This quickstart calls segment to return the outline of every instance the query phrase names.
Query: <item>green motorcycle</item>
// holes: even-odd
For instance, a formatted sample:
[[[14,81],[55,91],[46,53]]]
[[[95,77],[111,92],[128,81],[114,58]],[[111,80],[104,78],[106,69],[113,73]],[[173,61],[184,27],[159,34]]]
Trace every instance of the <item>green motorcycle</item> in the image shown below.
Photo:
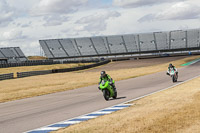
[[[118,98],[117,97],[117,91],[114,91],[114,90],[111,84],[110,85],[110,81],[106,80],[108,81],[102,80],[102,82],[100,84],[99,88],[103,93],[103,95],[106,101],[110,100],[108,99],[112,97],[114,99]],[[113,79],[113,83],[114,85],[114,81]]]

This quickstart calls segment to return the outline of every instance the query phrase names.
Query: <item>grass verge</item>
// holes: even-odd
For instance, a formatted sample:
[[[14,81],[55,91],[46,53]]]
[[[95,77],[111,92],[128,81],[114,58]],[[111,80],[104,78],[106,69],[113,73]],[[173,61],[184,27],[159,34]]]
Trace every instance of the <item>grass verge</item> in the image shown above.
[[[111,114],[102,116],[92,120],[86,121],[76,125],[73,125],[67,128],[59,130],[53,133],[103,133],[107,132],[112,133],[172,133],[199,133],[200,131],[200,77],[193,80],[164,91],[152,95],[136,101],[134,101],[134,105],[130,107],[116,112]]]
[[[99,80],[99,72],[94,72],[79,71],[75,72],[61,73],[55,74],[45,75],[29,77],[25,78],[11,80],[7,80],[1,81],[0,92],[0,102],[5,102],[24,98],[37,96],[47,94],[63,91],[74,89],[81,87],[89,86],[90,85],[97,84]],[[166,71],[169,63],[165,63],[163,64],[146,67],[137,68],[123,69],[118,70],[108,71],[107,72],[111,77],[117,81],[130,78],[154,73],[162,71]],[[200,57],[200,56],[193,56],[179,60],[171,62],[172,63],[179,68],[181,64],[183,64],[190,61]]]

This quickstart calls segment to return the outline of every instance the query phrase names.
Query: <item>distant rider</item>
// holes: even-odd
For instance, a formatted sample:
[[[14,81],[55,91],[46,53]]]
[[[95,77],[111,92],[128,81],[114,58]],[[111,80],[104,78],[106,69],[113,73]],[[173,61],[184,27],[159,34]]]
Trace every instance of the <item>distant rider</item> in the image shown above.
[[[113,88],[115,92],[116,90],[116,88],[114,82],[113,84],[113,80],[108,74],[107,75],[105,71],[101,71],[101,77],[100,75],[99,86],[101,84],[102,80],[104,80],[108,81],[106,80],[110,81],[110,84]],[[99,87],[99,89],[100,89],[100,88]]]
[[[173,69],[176,73],[177,77],[178,76],[178,72],[176,68],[175,69],[175,65],[174,67],[170,62],[167,73],[165,74],[170,75],[170,70]]]

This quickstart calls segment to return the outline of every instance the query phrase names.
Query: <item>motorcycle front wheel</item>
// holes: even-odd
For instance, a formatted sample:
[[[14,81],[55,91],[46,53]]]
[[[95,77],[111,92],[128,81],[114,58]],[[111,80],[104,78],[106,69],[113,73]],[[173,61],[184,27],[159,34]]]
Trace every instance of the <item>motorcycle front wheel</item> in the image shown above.
[[[172,80],[173,82],[177,82],[177,79],[175,75],[173,75]]]
[[[114,93],[113,99],[116,99],[117,97],[117,91],[115,92]]]
[[[110,100],[109,99],[109,92],[106,88],[104,91],[103,89],[103,95],[106,101]]]

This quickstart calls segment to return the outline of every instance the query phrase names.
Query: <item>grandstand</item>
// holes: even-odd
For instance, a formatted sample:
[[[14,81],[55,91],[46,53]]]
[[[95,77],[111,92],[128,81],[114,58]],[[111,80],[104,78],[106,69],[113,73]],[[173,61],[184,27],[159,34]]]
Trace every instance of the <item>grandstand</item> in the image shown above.
[[[14,63],[26,61],[27,59],[24,54],[19,47],[7,47],[3,48],[0,48],[0,56],[1,62],[0,60],[1,65],[3,63]]]
[[[187,42],[186,35],[186,31],[170,31],[169,34],[170,38],[169,45],[170,49],[187,48]]]
[[[106,47],[106,44],[103,42],[105,42],[103,38],[101,37],[93,37],[89,39],[91,40],[91,41],[94,45],[95,50],[96,48],[97,54],[98,55],[105,55],[109,53],[109,52]]]
[[[147,55],[158,53],[175,52],[173,51],[179,52],[195,50],[200,50],[200,29],[192,29],[190,30],[178,30],[166,32],[157,32],[147,33],[135,34],[119,35],[105,36],[77,38],[56,39],[38,40],[47,58],[52,59],[67,59],[72,58],[76,59],[81,58],[92,58],[96,57],[97,58],[117,56],[131,56],[149,54]]]
[[[156,40],[155,42],[153,33],[148,33],[144,34],[140,34],[138,37],[138,39],[140,47],[140,51],[151,51],[156,50],[156,42],[155,44]]]
[[[187,40],[187,47],[200,47],[200,41],[199,30],[195,29],[196,30],[190,30],[186,31],[186,35],[187,37],[186,36]]]

